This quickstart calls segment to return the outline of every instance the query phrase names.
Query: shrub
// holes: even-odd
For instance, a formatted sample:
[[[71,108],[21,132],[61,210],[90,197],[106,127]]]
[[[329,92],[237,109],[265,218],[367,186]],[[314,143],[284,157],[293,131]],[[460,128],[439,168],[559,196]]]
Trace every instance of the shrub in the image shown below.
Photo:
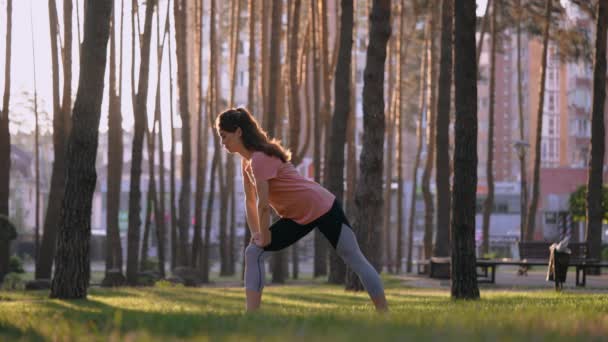
[[[4,290],[24,290],[25,288],[25,283],[21,277],[21,275],[17,273],[11,272],[6,275],[2,283],[1,289]]]
[[[25,272],[22,261],[18,256],[14,255],[10,257],[9,266],[9,272],[17,273],[21,274]]]

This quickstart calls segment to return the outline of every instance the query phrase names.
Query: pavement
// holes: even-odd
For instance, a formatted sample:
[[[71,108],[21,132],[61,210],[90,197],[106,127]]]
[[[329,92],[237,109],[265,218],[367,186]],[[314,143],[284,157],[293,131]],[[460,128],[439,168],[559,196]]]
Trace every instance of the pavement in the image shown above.
[[[494,289],[501,290],[515,290],[548,289],[554,289],[554,282],[546,281],[546,270],[541,267],[536,267],[528,271],[526,276],[517,275],[518,266],[499,266],[496,270],[496,284],[491,284],[479,283],[480,289],[490,290]],[[608,293],[608,272],[603,269],[603,274],[598,276],[592,275],[586,275],[586,287],[576,287],[575,280],[576,275],[573,268],[568,270],[566,281],[563,286],[563,290],[569,290],[585,292],[604,292]],[[432,279],[426,275],[408,274],[398,276],[403,280],[406,285],[417,288],[450,289],[451,283],[449,279]]]

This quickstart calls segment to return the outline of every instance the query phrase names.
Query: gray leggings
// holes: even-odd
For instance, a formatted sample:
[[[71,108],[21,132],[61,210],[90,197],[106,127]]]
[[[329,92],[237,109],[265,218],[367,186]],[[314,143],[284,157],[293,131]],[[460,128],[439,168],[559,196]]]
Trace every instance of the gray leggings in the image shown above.
[[[384,290],[379,275],[362,253],[358,245],[355,235],[349,225],[338,203],[336,201],[331,210],[320,218],[307,225],[301,225],[289,219],[281,219],[270,227],[271,235],[271,244],[263,248],[252,243],[245,249],[245,289],[261,292],[264,286],[264,259],[268,252],[277,251],[287,247],[294,243],[317,227],[329,241],[346,264],[356,273],[371,297],[374,298],[384,294]]]

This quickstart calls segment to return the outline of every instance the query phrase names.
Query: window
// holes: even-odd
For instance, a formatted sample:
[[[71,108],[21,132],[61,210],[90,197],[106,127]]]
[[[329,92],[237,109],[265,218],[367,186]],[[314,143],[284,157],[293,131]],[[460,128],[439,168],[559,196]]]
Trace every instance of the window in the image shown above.
[[[549,135],[553,135],[554,133],[554,120],[555,119],[551,118],[549,120],[549,126],[548,124],[549,131]]]
[[[555,109],[555,102],[554,95],[549,93],[548,106],[549,111],[554,111]]]

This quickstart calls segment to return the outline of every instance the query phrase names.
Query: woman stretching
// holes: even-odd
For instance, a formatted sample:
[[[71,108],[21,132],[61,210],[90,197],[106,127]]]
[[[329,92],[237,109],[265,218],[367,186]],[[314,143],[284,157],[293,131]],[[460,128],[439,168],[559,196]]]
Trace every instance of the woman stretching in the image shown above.
[[[263,259],[267,252],[278,251],[290,246],[316,228],[327,238],[337,253],[344,261],[359,277],[378,311],[387,311],[387,304],[379,275],[362,254],[350,225],[334,195],[318,184],[300,175],[290,162],[290,152],[284,149],[277,140],[268,138],[253,116],[245,108],[227,109],[216,119],[216,128],[225,149],[231,153],[237,153],[242,157],[241,164],[246,205],[246,218],[252,234],[251,242],[245,250],[245,272],[246,306],[247,311],[259,309],[264,283],[264,268]],[[281,218],[270,226],[270,206]]]

